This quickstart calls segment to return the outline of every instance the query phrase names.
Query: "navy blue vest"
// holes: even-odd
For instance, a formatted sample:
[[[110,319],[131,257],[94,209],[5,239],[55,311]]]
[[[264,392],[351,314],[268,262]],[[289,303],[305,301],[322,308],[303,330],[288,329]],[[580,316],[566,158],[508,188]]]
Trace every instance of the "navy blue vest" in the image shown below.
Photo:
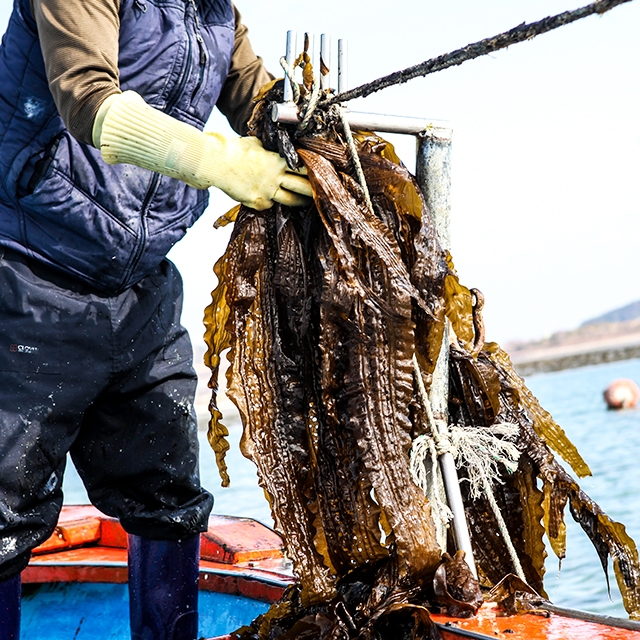
[[[208,202],[208,192],[191,188],[180,181],[129,165],[106,165],[97,150],[74,139],[66,129],[49,90],[36,27],[27,0],[14,0],[14,9],[0,48],[0,243],[72,275],[105,293],[116,293],[134,284],[159,262],[203,212]],[[227,76],[234,42],[234,13],[229,0],[120,0],[119,65],[121,90],[135,90],[150,104],[180,120],[202,129],[214,106]],[[197,3],[199,24],[194,14]]]

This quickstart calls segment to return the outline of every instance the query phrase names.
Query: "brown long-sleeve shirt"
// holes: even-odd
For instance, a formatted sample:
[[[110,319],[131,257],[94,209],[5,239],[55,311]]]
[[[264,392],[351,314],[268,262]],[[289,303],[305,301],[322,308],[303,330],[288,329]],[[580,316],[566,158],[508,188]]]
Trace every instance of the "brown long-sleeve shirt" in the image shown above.
[[[69,131],[81,142],[91,144],[93,123],[100,105],[111,94],[120,92],[118,67],[119,17],[120,0],[30,0],[32,11],[36,21],[49,85],[58,110]],[[226,116],[234,130],[241,134],[246,133],[246,124],[252,109],[251,99],[271,77],[264,67],[261,59],[254,53],[249,40],[246,26],[242,24],[240,14],[234,6],[236,22],[234,50],[229,74],[217,104],[222,113]]]

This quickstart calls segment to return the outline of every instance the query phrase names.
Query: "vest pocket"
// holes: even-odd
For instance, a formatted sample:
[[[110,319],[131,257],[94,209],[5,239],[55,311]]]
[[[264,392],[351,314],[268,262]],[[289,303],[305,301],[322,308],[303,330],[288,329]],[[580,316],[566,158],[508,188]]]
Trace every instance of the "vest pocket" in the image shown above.
[[[35,154],[29,158],[24,167],[18,180],[17,187],[17,192],[18,198],[22,198],[32,194],[39,183],[48,171],[60,141],[59,135],[51,141],[43,150]]]
[[[31,193],[18,200],[25,246],[39,258],[106,292],[115,292],[120,288],[136,248],[138,234],[119,220],[70,179],[71,171],[61,170],[70,168],[67,139],[63,137],[57,146],[48,167]]]

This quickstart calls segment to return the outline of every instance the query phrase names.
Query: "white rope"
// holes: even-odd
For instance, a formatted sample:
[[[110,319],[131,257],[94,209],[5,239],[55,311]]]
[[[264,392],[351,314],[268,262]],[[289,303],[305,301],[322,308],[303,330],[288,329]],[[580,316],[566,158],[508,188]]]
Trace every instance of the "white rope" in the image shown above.
[[[297,130],[302,133],[307,129],[318,104],[320,96],[320,79],[318,75],[314,73],[312,88],[311,94],[306,106],[302,120],[298,125]]]
[[[423,492],[429,501],[436,530],[438,544],[443,552],[447,550],[447,533],[449,524],[454,518],[453,514],[446,502],[446,492],[439,466],[438,456],[433,438],[428,434],[424,434],[415,439],[412,444],[410,459],[410,471],[414,481]],[[431,462],[427,466],[427,460]]]
[[[446,552],[447,544],[447,531],[450,523],[453,519],[453,514],[446,502],[446,492],[438,460],[438,445],[442,443],[429,399],[415,354],[413,360],[414,374],[418,384],[419,392],[426,415],[430,433],[421,435],[413,441],[410,456],[410,471],[415,482],[421,488],[431,505],[439,545],[442,550]],[[427,458],[430,462],[429,468],[427,464]],[[430,468],[430,473],[426,470]]]
[[[415,378],[416,378],[420,395],[427,417],[428,425],[431,431],[435,435],[437,430],[436,429],[435,421],[430,401],[419,366],[415,353],[414,354],[412,360]]]
[[[311,93],[306,105],[301,121],[296,128],[300,132],[304,132],[308,127],[312,117],[317,107],[320,98],[321,90],[321,84],[319,75],[314,73]],[[293,93],[293,101],[297,104],[300,102],[301,94],[299,85],[295,78],[295,67],[290,66],[285,56],[280,57],[280,64],[287,78],[291,85]]]
[[[299,102],[300,96],[300,90],[298,84],[295,79],[294,69],[291,68],[285,56],[280,57],[280,64],[284,71],[285,75],[290,82],[293,92],[293,97],[296,104]]]
[[[345,112],[341,107],[336,107],[340,119],[342,124],[346,142],[347,142],[354,164],[359,183],[363,190],[365,201],[368,208],[371,213],[374,213],[374,211],[363,170],[360,161],[354,139],[353,138],[350,126],[347,121]]]
[[[500,508],[495,499],[490,481],[483,475],[483,483],[485,490],[485,494],[498,524],[499,529],[506,545],[516,573],[523,582],[528,583],[515,548],[512,541],[505,522],[502,516]]]
[[[446,452],[452,453],[458,468],[466,467],[471,497],[474,501],[484,494],[488,501],[506,545],[516,573],[526,583],[526,578],[505,522],[493,493],[493,484],[499,481],[500,471],[498,465],[502,464],[510,474],[517,469],[520,452],[514,443],[520,431],[519,426],[514,424],[498,424],[487,427],[470,427],[439,425],[435,419],[415,353],[413,359],[414,372],[430,433],[421,435],[413,441],[410,457],[410,470],[415,482],[423,491],[432,504],[432,512],[437,525],[446,525],[454,517],[445,503],[443,509],[438,496],[441,490],[444,496],[444,484],[438,470],[438,458]]]

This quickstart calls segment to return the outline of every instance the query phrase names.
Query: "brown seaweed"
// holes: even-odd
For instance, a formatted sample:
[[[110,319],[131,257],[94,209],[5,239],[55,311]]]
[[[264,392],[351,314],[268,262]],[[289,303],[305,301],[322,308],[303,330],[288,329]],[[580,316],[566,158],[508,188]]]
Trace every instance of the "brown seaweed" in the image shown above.
[[[224,459],[227,432],[216,404],[221,353],[228,349],[227,388],[243,419],[242,453],[257,464],[259,479],[299,581],[277,604],[237,635],[243,638],[437,638],[427,610],[444,606],[460,615],[472,614],[481,602],[476,580],[464,573],[460,557],[443,556],[437,543],[430,504],[409,473],[409,458],[414,439],[431,431],[416,381],[413,359],[428,390],[447,322],[451,328],[449,420],[452,428],[488,429],[504,423],[518,427],[518,468],[500,465],[489,495],[471,492],[474,471],[462,464],[458,471],[481,585],[490,589],[516,570],[495,512],[499,508],[528,585],[543,596],[545,534],[560,559],[565,553],[564,512],[566,505],[594,543],[605,570],[610,555],[627,610],[635,617],[640,613],[640,573],[635,545],[619,523],[614,523],[586,496],[553,456],[551,449],[560,454],[580,477],[590,470],[553,418],[540,407],[497,344],[484,344],[481,294],[460,284],[450,256],[442,250],[419,187],[387,143],[369,132],[355,135],[373,210],[366,205],[350,153],[330,112],[316,117],[312,134],[301,135],[273,123],[268,117],[270,100],[280,98],[277,83],[258,101],[250,127],[266,147],[305,163],[314,194],[313,206],[293,209],[278,205],[263,213],[240,207],[222,221],[236,221],[227,252],[214,268],[219,281],[205,316],[212,394],[209,438],[225,485],[229,481]]]
[[[487,600],[491,602],[497,602],[500,606],[504,615],[513,615],[519,613],[533,611],[537,611],[539,606],[547,600],[536,592],[532,587],[517,576],[513,574],[508,574],[497,584],[491,589],[487,596]]]
[[[435,599],[438,604],[444,606],[448,615],[463,618],[470,617],[475,614],[483,602],[483,597],[478,582],[474,577],[465,559],[465,552],[460,550],[452,557],[447,553],[443,553],[443,561],[436,570],[434,577],[434,589]]]
[[[251,625],[240,629],[231,636],[245,640],[297,640],[301,638],[317,640],[346,640],[354,637],[363,640],[397,640],[403,638],[412,638],[428,640],[441,640],[441,634],[431,619],[428,608],[413,601],[428,600],[427,596],[414,586],[410,589],[401,586],[395,564],[388,559],[373,565],[364,565],[348,574],[337,584],[337,595],[328,602],[309,606],[302,605],[299,586],[295,586],[288,589],[281,601],[255,620]]]

